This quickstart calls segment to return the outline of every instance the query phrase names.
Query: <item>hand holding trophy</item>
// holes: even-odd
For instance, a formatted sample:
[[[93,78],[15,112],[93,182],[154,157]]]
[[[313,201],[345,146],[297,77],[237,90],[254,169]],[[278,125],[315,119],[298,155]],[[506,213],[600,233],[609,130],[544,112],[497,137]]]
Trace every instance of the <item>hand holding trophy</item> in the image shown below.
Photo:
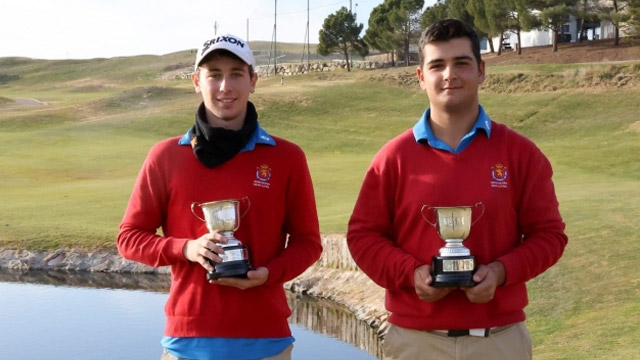
[[[445,242],[445,246],[439,250],[439,256],[433,256],[431,265],[433,280],[431,286],[438,288],[447,287],[474,287],[473,275],[476,269],[475,256],[471,255],[470,250],[464,246],[463,242],[469,234],[471,226],[481,218],[485,209],[481,201],[473,206],[441,207],[432,207],[425,204],[421,209],[421,213],[425,221],[436,228],[439,235]],[[472,209],[482,207],[482,213],[472,223]],[[435,213],[435,221],[430,220],[433,216]]]
[[[218,255],[222,258],[222,262],[218,263],[210,261],[216,271],[207,273],[207,280],[215,280],[224,277],[235,277],[246,278],[248,271],[254,269],[249,261],[248,249],[243,245],[241,241],[235,238],[234,233],[239,227],[240,223],[240,208],[241,200],[232,199],[202,203],[193,202],[191,206],[192,213],[199,219],[205,222],[209,232],[222,231],[222,235],[228,239],[227,243],[221,245],[225,253]],[[195,210],[198,206],[204,215],[204,218],[200,217]],[[245,213],[249,210],[250,203],[248,198],[242,198],[249,204]]]

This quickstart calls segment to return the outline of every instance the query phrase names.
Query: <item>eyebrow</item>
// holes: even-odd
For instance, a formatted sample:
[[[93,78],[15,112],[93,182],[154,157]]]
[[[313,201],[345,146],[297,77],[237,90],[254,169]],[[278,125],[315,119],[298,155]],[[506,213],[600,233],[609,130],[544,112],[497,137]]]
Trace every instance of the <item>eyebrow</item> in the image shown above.
[[[211,72],[217,71],[219,72],[223,71],[221,68],[217,67],[213,66],[215,67],[206,67],[204,68]],[[244,71],[246,70],[245,67],[239,66],[237,67],[233,67],[232,66],[231,71]],[[247,71],[248,73],[248,70]]]
[[[473,58],[469,56],[465,55],[463,56],[459,56],[452,58],[456,61],[465,60],[473,61]],[[441,58],[437,58],[432,60],[431,60],[426,64],[440,63],[445,62],[445,59]]]

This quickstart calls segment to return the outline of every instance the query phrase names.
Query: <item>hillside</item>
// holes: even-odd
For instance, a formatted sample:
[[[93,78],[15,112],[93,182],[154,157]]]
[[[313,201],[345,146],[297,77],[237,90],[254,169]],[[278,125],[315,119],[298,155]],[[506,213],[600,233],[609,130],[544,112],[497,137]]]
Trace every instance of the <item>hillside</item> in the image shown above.
[[[57,83],[89,78],[96,79],[101,79],[110,84],[152,80],[159,78],[167,80],[178,77],[182,74],[192,72],[195,55],[195,48],[159,56],[155,55],[142,55],[127,57],[101,58],[78,60],[52,60],[11,57],[0,58],[0,87],[4,84],[33,84],[42,82],[51,83]],[[293,43],[277,43],[278,63],[298,63],[302,61],[303,55],[303,44]],[[273,64],[274,60],[270,56],[273,51],[270,42],[256,41],[250,43],[255,54],[256,64],[261,65]],[[341,58],[341,55],[320,56],[316,54],[315,45],[310,44],[310,61],[330,61]]]
[[[632,88],[640,86],[640,39],[624,38],[619,46],[613,46],[613,40],[606,40],[560,44],[557,52],[552,52],[551,46],[544,46],[524,48],[520,56],[514,51],[506,51],[500,55],[488,53],[481,55],[487,66],[487,77],[481,88],[482,93],[523,93],[552,91],[564,89],[583,89]],[[418,84],[415,73],[415,65],[369,72],[360,76],[373,80],[405,88],[418,89]]]
[[[66,89],[74,88],[78,91],[106,90],[114,86],[142,81],[146,82],[154,80],[173,80],[191,72],[194,53],[193,49],[173,53],[161,56],[143,55],[131,57],[101,58],[85,60],[46,60],[23,58],[0,58],[0,90],[3,85],[13,85],[28,86],[38,84],[44,84],[55,87],[62,86]],[[559,50],[553,53],[550,46],[524,48],[520,56],[514,51],[505,51],[499,56],[495,54],[484,54],[483,58],[487,65],[489,74],[499,72],[506,66],[510,72],[517,71],[517,66],[528,65],[549,65],[547,69],[535,68],[545,73],[553,72],[553,64],[582,64],[586,63],[621,66],[620,62],[640,61],[640,39],[623,38],[619,46],[613,46],[613,40],[605,40],[559,44]],[[407,68],[399,67],[394,69],[374,70],[358,70],[360,78],[369,76],[373,79],[398,78],[393,82],[416,87],[414,65]],[[303,45],[294,43],[278,43],[279,63],[292,63],[301,62]],[[252,44],[259,65],[269,63],[270,42],[257,41]],[[311,44],[311,61],[328,61],[341,56],[320,57],[315,54],[315,45]],[[620,71],[614,70],[612,74],[608,69],[606,76],[615,77]],[[511,83],[514,79],[496,79],[497,81]],[[628,71],[632,80],[637,69]],[[619,86],[617,81],[613,86]]]
[[[608,39],[592,41],[587,41],[580,43],[562,43],[558,44],[558,52],[552,52],[552,45],[531,47],[522,49],[522,54],[518,55],[516,51],[505,51],[499,57],[497,53],[482,55],[488,66],[509,65],[538,64],[566,64],[587,63],[614,62],[640,60],[640,39],[628,38],[622,38],[619,46],[613,46],[613,39]]]

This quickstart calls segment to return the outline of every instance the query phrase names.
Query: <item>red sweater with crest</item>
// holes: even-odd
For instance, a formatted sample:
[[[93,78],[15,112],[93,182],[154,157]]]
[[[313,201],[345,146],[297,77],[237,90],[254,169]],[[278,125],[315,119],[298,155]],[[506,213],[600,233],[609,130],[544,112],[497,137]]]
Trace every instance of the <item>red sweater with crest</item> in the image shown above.
[[[423,330],[481,328],[505,325],[525,320],[524,308],[528,302],[525,282],[541,273],[558,261],[567,242],[552,181],[552,171],[549,161],[532,142],[501,124],[492,123],[491,137],[479,133],[465,151],[455,154],[417,143],[410,129],[385,145],[374,158],[367,172],[349,224],[347,239],[350,250],[358,266],[378,284],[386,289],[386,307],[391,313],[390,322],[400,327]],[[470,303],[462,290],[455,290],[441,300],[432,303],[419,300],[414,289],[414,268],[430,262],[444,244],[433,227],[421,215],[421,207],[472,206],[480,201],[486,209],[481,217],[479,208],[472,213],[474,224],[464,244],[476,258],[477,264],[487,264],[497,260],[504,264],[506,271],[506,283],[497,289],[493,300],[485,304]]]
[[[121,225],[117,241],[118,248],[123,257],[154,266],[171,265],[171,289],[165,309],[167,320],[165,335],[173,337],[241,337],[246,338],[285,337],[291,335],[287,320],[290,313],[282,283],[297,276],[318,259],[322,250],[312,182],[304,154],[298,146],[283,139],[274,137],[276,146],[257,144],[253,150],[239,153],[223,164],[211,169],[206,167],[194,156],[191,146],[178,146],[179,136],[157,143],[150,151],[139,174]],[[266,266],[269,271],[268,281],[264,285],[244,290],[207,283],[206,270],[199,264],[186,261],[182,251],[186,241],[200,237],[208,231],[204,223],[194,216],[190,209],[193,202],[201,203],[218,200],[239,199],[249,197],[250,205],[240,211],[246,212],[234,236],[249,248],[250,261],[254,267]],[[155,232],[162,227],[162,235]]]

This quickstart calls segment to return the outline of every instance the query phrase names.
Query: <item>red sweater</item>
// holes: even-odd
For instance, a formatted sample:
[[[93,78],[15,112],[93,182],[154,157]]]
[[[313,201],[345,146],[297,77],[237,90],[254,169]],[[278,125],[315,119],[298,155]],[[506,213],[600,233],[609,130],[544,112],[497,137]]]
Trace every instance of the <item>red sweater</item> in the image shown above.
[[[178,136],[158,143],[150,151],[139,174],[121,225],[117,241],[118,248],[123,257],[154,266],[171,265],[171,289],[165,309],[167,320],[165,335],[175,337],[237,337],[254,338],[291,336],[287,320],[290,312],[282,284],[303,272],[320,257],[321,246],[315,201],[311,179],[304,154],[298,146],[283,139],[275,138],[276,146],[257,144],[254,150],[240,153],[225,163],[212,169],[207,168],[196,159],[190,146],[178,146]],[[206,271],[200,264],[188,262],[184,257],[182,250],[187,240],[199,238],[208,231],[204,223],[192,214],[190,208],[193,202],[203,202],[248,197],[251,204],[234,235],[248,247],[253,267],[267,266],[269,273],[268,282],[261,286],[245,290],[207,283]],[[161,227],[162,236],[155,233]]]
[[[397,326],[422,330],[480,328],[506,325],[525,320],[524,308],[528,302],[525,282],[541,273],[558,261],[567,243],[552,180],[552,171],[549,161],[532,142],[502,125],[493,122],[490,139],[481,132],[462,153],[454,154],[417,143],[410,129],[385,145],[374,158],[367,172],[349,224],[347,239],[352,256],[361,269],[378,284],[386,289],[386,307],[391,313],[389,321]],[[444,298],[432,303],[421,301],[415,293],[413,278],[415,267],[430,263],[432,258],[444,244],[433,227],[424,220],[421,214],[421,206],[472,206],[481,201],[486,208],[484,214],[471,228],[470,234],[464,243],[476,257],[477,264],[488,264],[498,259],[505,265],[506,283],[497,289],[493,300],[484,304],[470,303],[462,290],[455,290]],[[474,221],[481,213],[475,210],[472,214]]]

